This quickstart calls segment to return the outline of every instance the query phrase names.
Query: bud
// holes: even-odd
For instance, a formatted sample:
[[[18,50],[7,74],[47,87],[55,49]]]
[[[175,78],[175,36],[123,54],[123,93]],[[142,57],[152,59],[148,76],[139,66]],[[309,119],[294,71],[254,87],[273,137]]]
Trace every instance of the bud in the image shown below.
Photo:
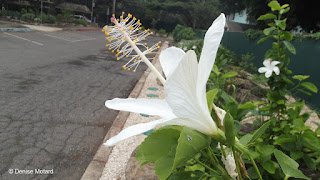
[[[225,116],[223,123],[224,125],[225,130],[225,134],[228,146],[231,147],[235,144],[235,137],[234,124],[234,120],[230,113],[227,113]]]

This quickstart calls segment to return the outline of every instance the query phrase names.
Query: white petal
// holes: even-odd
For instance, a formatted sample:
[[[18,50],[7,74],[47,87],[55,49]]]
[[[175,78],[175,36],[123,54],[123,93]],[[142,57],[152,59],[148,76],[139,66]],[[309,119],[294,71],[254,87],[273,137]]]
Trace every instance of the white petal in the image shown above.
[[[182,49],[174,47],[170,47],[163,51],[161,53],[159,57],[162,68],[167,78],[168,79],[176,68],[180,62],[182,58],[185,54],[185,53]]]
[[[280,62],[278,61],[272,61],[271,64],[272,67],[274,67],[278,64],[280,64]]]
[[[267,59],[263,61],[263,65],[268,69],[271,69],[271,59]]]
[[[117,110],[133,112],[138,113],[142,113],[150,115],[158,115],[162,117],[173,116],[172,110],[165,100],[155,99],[136,99],[132,98],[124,99],[114,98],[116,99],[106,101],[105,104],[108,108]]]
[[[223,121],[226,114],[226,111],[218,107],[213,103],[213,105],[212,106],[216,114],[221,121],[221,124],[223,124]]]
[[[196,124],[206,129],[207,134],[213,134],[217,132],[216,126],[209,113],[207,106],[204,108],[201,106],[196,94],[198,68],[195,52],[191,50],[187,52],[174,72],[171,76],[166,82],[165,87],[166,96],[166,100],[169,105],[172,109],[173,113],[179,118],[184,119],[189,119],[190,124],[187,126],[191,128]]]
[[[177,118],[175,119],[173,119],[162,124],[165,125],[170,125],[185,126],[198,131],[205,134],[210,135],[214,134],[213,133],[211,129],[207,127],[209,126],[203,123],[205,122],[201,122],[199,118],[197,119],[178,118]],[[212,121],[213,123],[213,120]]]
[[[272,70],[268,70],[265,74],[265,77],[268,78],[272,75]]]
[[[207,108],[206,93],[206,85],[207,81],[212,69],[213,65],[215,61],[217,51],[224,32],[225,22],[225,16],[222,12],[221,14],[213,23],[208,30],[205,35],[204,41],[204,45],[202,51],[199,63],[198,72],[197,95],[201,102],[200,102],[202,106],[206,106]]]
[[[273,70],[277,76],[278,75],[280,74],[280,69],[279,68],[275,66],[273,69]]]
[[[260,67],[258,70],[259,73],[264,73],[268,71],[269,70],[265,67]]]
[[[106,141],[107,142],[103,144],[107,146],[109,146],[107,147],[113,146],[120,142],[121,141],[133,136],[143,133],[154,128],[158,125],[167,121],[171,119],[159,119],[161,120],[157,120],[146,123],[137,124],[129,127],[121,131],[120,133]]]

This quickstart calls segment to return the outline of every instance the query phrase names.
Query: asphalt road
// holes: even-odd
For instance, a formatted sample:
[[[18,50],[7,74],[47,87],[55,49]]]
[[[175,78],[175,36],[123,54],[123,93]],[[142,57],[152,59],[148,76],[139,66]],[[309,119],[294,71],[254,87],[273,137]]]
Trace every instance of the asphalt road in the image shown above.
[[[107,109],[104,105],[105,100],[117,97],[127,97],[146,68],[144,64],[140,65],[136,73],[124,70],[120,67],[126,62],[124,60],[116,61],[113,54],[106,51],[104,33],[97,31],[83,32],[67,31],[59,32],[0,32],[0,160],[0,170],[1,178],[6,180],[15,179],[80,179],[86,168],[92,159],[118,112]],[[36,174],[45,172],[35,172],[35,169],[53,170],[53,174],[49,171],[45,174]],[[150,37],[149,42],[156,42],[163,39]]]

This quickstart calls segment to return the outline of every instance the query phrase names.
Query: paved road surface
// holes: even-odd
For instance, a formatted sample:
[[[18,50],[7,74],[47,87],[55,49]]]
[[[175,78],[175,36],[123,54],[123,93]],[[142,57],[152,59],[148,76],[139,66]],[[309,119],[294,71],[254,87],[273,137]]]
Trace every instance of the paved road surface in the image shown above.
[[[146,68],[144,64],[140,66],[136,72],[122,70],[123,61],[116,61],[113,55],[105,50],[104,32],[79,32],[63,31],[61,32],[18,32],[0,33],[0,156],[0,169],[1,179],[80,179],[116,116],[118,112],[107,109],[104,105],[105,100],[117,97],[127,97]],[[53,174],[43,175],[36,174],[35,169],[53,170]],[[150,37],[149,41],[156,42],[161,39]],[[17,170],[28,170],[23,172]],[[13,174],[9,171],[13,169]]]

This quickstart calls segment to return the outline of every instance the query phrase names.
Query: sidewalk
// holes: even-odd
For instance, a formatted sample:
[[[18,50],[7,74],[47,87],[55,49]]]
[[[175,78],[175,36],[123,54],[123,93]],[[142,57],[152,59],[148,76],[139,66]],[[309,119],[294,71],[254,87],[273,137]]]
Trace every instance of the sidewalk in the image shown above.
[[[97,179],[106,180],[121,179],[125,179],[125,171],[127,163],[130,158],[132,153],[141,143],[147,136],[141,134],[133,137],[121,142],[113,147],[107,147],[102,144],[91,162],[87,168],[81,179],[84,180],[99,180]],[[150,69],[147,69],[129,96],[129,98],[155,98],[164,99],[165,97],[163,87],[160,82],[158,84],[156,76],[152,73]],[[135,124],[148,122],[159,118],[157,117],[152,117],[142,114],[132,113],[120,111],[118,115],[105,138],[103,142],[104,142],[111,137],[119,133],[122,129],[130,126]],[[160,52],[168,47],[168,43],[166,40],[161,47],[156,56],[156,60],[152,62],[156,68],[161,72],[162,71],[159,59],[158,61]]]

